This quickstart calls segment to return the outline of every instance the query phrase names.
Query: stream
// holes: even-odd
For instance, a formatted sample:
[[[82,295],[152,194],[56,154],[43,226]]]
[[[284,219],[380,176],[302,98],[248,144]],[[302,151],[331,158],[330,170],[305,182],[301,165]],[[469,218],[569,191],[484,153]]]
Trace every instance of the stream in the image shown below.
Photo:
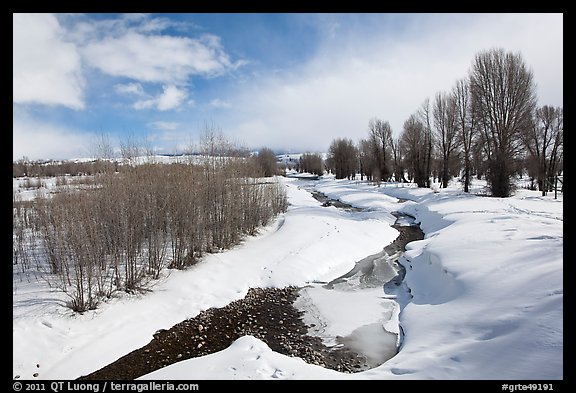
[[[328,282],[315,282],[301,289],[294,306],[303,312],[303,320],[309,327],[309,334],[320,338],[327,347],[335,349],[345,349],[359,355],[364,361],[359,371],[370,369],[379,366],[397,354],[400,343],[400,327],[398,323],[399,306],[392,296],[385,295],[384,288],[388,294],[402,283],[405,273],[404,267],[398,261],[405,249],[407,242],[424,239],[424,235],[413,216],[395,211],[390,213],[396,217],[393,227],[400,232],[399,236],[379,252],[357,261],[350,271]],[[348,212],[361,212],[365,210],[331,198],[314,189],[314,182],[306,182],[303,188],[312,193],[312,196],[326,207],[333,206]],[[381,310],[381,315],[375,315],[374,309]],[[350,325],[355,328],[350,331]]]

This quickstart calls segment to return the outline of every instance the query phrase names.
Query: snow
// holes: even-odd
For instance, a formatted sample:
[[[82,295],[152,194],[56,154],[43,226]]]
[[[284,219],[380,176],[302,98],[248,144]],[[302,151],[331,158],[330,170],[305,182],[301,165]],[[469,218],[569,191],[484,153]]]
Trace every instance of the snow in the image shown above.
[[[22,379],[73,379],[91,372],[148,343],[157,329],[166,329],[211,307],[220,307],[244,296],[249,287],[280,287],[291,285],[306,287],[299,302],[308,308],[307,318],[315,319],[323,330],[315,332],[330,342],[335,336],[354,338],[353,343],[367,352],[386,345],[400,333],[400,352],[375,368],[351,374],[326,369],[274,352],[263,342],[249,335],[240,338],[224,351],[179,362],[139,378],[168,380],[227,379],[444,379],[563,380],[563,198],[543,197],[536,191],[520,189],[510,198],[494,198],[463,193],[456,182],[446,189],[421,189],[409,184],[383,184],[379,187],[366,182],[341,180],[326,175],[318,181],[283,178],[290,204],[288,211],[254,237],[250,237],[233,249],[209,256],[187,271],[170,271],[154,284],[151,292],[140,295],[119,295],[95,310],[77,316],[64,307],[66,296],[37,279],[15,271],[13,277],[13,376]],[[362,259],[378,253],[398,235],[391,212],[397,210],[414,216],[426,235],[423,240],[411,242],[399,261],[406,269],[405,281],[395,289],[378,287],[359,290],[326,291],[321,284],[346,274]],[[354,213],[333,207],[323,207],[307,191],[312,188],[334,198],[366,210]],[[482,183],[476,182],[474,192],[481,190]]]

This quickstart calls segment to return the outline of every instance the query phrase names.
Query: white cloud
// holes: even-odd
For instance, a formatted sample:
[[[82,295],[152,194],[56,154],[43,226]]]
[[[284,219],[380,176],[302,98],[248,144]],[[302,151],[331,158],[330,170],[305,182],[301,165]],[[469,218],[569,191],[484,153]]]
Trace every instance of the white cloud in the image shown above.
[[[184,37],[164,35],[147,35],[133,31],[129,31],[118,37],[107,37],[100,40],[88,43],[82,50],[85,60],[92,66],[109,75],[120,77],[126,77],[145,82],[154,82],[178,84],[185,82],[191,75],[212,76],[221,75],[238,65],[233,64],[221,45],[219,38],[212,35],[205,35],[198,39]]]
[[[115,18],[97,20],[88,18],[84,15],[61,15],[61,19],[69,17],[74,26],[69,32],[70,37],[79,43],[83,43],[100,40],[106,37],[120,37],[130,32],[135,32],[147,34],[152,33],[159,33],[168,28],[170,28],[180,31],[185,31],[192,27],[199,27],[190,22],[181,22],[171,19],[163,17],[154,17],[148,14],[136,13],[123,14]]]
[[[154,122],[150,123],[149,122],[149,126],[157,130],[174,130],[178,128],[179,124],[178,122],[157,121]]]
[[[230,102],[223,100],[219,99],[221,98],[217,98],[210,101],[210,106],[217,108],[230,108],[231,106]]]
[[[458,79],[467,76],[475,54],[482,50],[499,47],[509,51],[521,51],[527,65],[533,68],[540,97],[551,96],[540,104],[562,105],[562,16],[552,14],[528,15],[505,14],[451,15],[415,16],[416,21],[405,29],[408,33],[404,36],[375,31],[345,37],[340,41],[327,40],[319,48],[315,57],[297,69],[258,79],[229,99],[236,111],[226,119],[225,129],[250,146],[267,146],[275,148],[326,150],[334,137],[346,137],[356,141],[367,136],[368,120],[375,116],[389,121],[396,135],[402,131],[404,121],[415,112],[426,98],[432,98],[436,92],[450,90]]]
[[[49,123],[43,120],[42,121],[31,119],[26,115],[21,113],[13,115],[13,160],[15,161],[25,156],[31,159],[41,159],[46,158],[63,159],[67,159],[90,156],[91,146],[93,146],[94,136],[89,134],[80,132],[76,130]]]
[[[70,42],[66,42],[63,38],[65,33],[55,16],[51,14],[14,14],[13,15],[13,102],[17,104],[28,104],[33,103],[47,105],[60,105],[74,109],[84,109],[83,92],[85,83],[81,70],[81,59],[76,46]]]
[[[122,94],[131,94],[139,96],[144,96],[145,94],[144,90],[141,84],[137,83],[129,83],[125,84],[115,84],[114,89],[117,93]]]
[[[164,86],[163,89],[164,89],[163,93],[159,97],[157,106],[159,110],[163,111],[172,109],[176,108],[187,98],[187,94],[185,90],[177,88],[176,86]]]
[[[166,85],[162,87],[164,92],[157,97],[153,98],[140,100],[134,103],[133,107],[138,110],[155,108],[161,111],[165,111],[178,108],[188,96],[188,94],[185,89],[181,89],[173,85]]]
[[[151,109],[157,105],[157,99],[144,99],[146,100],[141,100],[137,101],[133,104],[133,108],[137,110]]]

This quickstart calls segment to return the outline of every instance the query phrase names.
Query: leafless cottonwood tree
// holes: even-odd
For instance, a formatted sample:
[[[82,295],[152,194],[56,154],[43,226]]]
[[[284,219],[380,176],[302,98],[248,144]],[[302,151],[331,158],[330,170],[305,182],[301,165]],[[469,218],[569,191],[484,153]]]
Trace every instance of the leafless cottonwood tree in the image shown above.
[[[498,197],[508,197],[512,190],[512,186],[510,177],[513,171],[514,161],[522,150],[522,145],[520,135],[532,126],[532,119],[536,104],[535,85],[533,79],[533,74],[525,65],[522,56],[518,53],[506,52],[502,49],[493,49],[476,54],[470,73],[470,86],[473,106],[480,119],[480,131],[483,135],[484,148],[488,162],[488,169],[487,178],[492,195]]]
[[[113,172],[118,168],[114,159],[115,157],[113,145],[110,138],[108,134],[100,133],[96,138],[94,145],[93,157],[95,158],[96,173]]]
[[[137,161],[139,157],[143,155],[144,150],[138,142],[137,138],[133,134],[128,134],[125,139],[120,141],[120,150],[122,161],[124,165],[134,165],[138,163]]]
[[[329,150],[327,164],[335,174],[336,179],[342,179],[346,178],[350,179],[355,178],[358,165],[358,151],[352,140],[345,138],[337,138],[332,141]]]
[[[391,139],[391,150],[393,158],[393,168],[394,180],[397,182],[406,182],[405,175],[404,163],[403,150],[401,147],[400,136]]]
[[[548,166],[548,174],[549,184],[553,184],[554,176],[563,173],[563,108],[557,107],[552,122],[552,133],[555,134],[554,141],[550,155],[550,162]]]
[[[545,106],[536,109],[532,127],[526,129],[522,136],[525,145],[528,152],[530,166],[535,169],[535,175],[539,189],[544,197],[550,189],[562,158],[563,148],[563,108],[557,107]]]
[[[324,175],[324,161],[321,155],[317,153],[305,153],[300,156],[298,165],[300,173],[305,172],[314,174],[320,176]]]
[[[443,188],[447,188],[450,175],[450,163],[456,152],[459,147],[457,136],[457,111],[456,100],[451,94],[445,93],[436,93],[433,109],[433,115],[435,130],[435,139],[438,150],[441,157],[441,173],[440,177]]]
[[[477,121],[476,117],[472,108],[471,98],[468,79],[461,79],[456,82],[452,92],[456,105],[456,112],[458,139],[459,144],[461,148],[463,159],[463,178],[464,192],[469,192],[471,180],[472,160],[472,149],[476,134],[477,129],[476,125]]]
[[[418,114],[423,125],[424,125],[423,140],[423,146],[424,152],[420,158],[423,162],[424,172],[422,176],[424,177],[424,186],[419,185],[419,187],[430,187],[431,185],[431,179],[430,179],[432,171],[434,138],[431,125],[432,121],[432,111],[430,107],[430,99],[426,98],[421,105]]]
[[[374,168],[376,167],[376,161],[374,157],[374,151],[373,146],[369,139],[361,139],[358,144],[358,159],[360,176],[363,182],[365,176],[368,181],[372,181],[373,179]]]
[[[389,122],[376,118],[372,118],[369,122],[369,140],[372,150],[372,156],[374,160],[373,174],[377,173],[380,181],[388,181],[391,175],[390,160],[391,155],[390,148],[392,141],[392,130]]]
[[[259,150],[257,156],[255,157],[256,161],[261,169],[262,173],[264,177],[270,177],[276,175],[278,171],[278,167],[277,163],[276,156],[273,151],[269,148],[264,147]]]
[[[412,114],[404,123],[400,141],[407,165],[408,175],[419,187],[426,187],[429,180],[427,172],[429,148],[428,141],[430,137],[426,129],[425,125],[417,114]]]

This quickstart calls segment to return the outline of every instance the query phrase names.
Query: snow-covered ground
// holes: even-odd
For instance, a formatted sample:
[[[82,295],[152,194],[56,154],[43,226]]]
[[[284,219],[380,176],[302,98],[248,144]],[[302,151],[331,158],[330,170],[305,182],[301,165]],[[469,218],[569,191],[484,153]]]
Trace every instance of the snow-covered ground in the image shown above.
[[[521,189],[511,198],[494,198],[463,194],[458,184],[438,192],[393,183],[378,187],[363,182],[333,179],[327,176],[314,184],[318,192],[368,210],[353,213],[332,207],[322,207],[303,186],[311,181],[284,178],[291,207],[277,221],[230,251],[209,255],[188,271],[172,271],[156,283],[152,292],[137,296],[122,295],[83,315],[75,315],[63,306],[66,296],[23,274],[13,274],[13,376],[23,379],[72,379],[89,373],[148,343],[157,329],[166,329],[211,307],[220,307],[244,296],[249,287],[310,286],[309,293],[331,333],[341,335],[360,330],[367,345],[382,345],[374,324],[385,324],[388,331],[403,332],[400,353],[378,367],[353,374],[338,373],[272,351],[263,341],[245,335],[224,351],[180,362],[148,374],[140,379],[457,379],[550,380],[563,379],[563,198],[541,197],[538,192]],[[315,293],[315,282],[326,282],[345,274],[361,259],[379,252],[396,238],[398,231],[391,227],[395,219],[389,212],[400,210],[416,217],[426,235],[424,240],[412,242],[399,262],[407,268],[404,285],[387,295],[379,288],[359,293],[338,292],[335,298]],[[356,307],[360,318],[342,318],[342,311]],[[398,198],[409,200],[398,204]]]

